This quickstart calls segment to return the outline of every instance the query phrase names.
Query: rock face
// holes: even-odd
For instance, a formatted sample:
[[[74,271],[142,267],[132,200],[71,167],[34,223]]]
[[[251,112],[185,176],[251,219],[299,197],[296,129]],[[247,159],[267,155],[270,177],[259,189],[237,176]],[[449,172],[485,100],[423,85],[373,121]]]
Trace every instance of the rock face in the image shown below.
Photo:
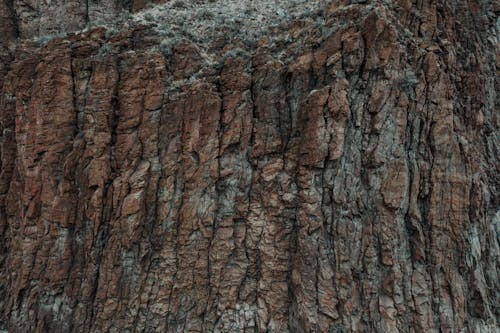
[[[322,22],[299,18],[271,31],[254,46],[239,40],[215,40],[208,50],[186,40],[177,42],[170,53],[160,52],[161,35],[146,26],[139,26],[110,35],[102,28],[54,39],[41,49],[32,41],[20,39],[53,29],[82,29],[92,4],[98,13],[118,5],[141,9],[147,2],[0,1],[0,167],[0,331],[21,332],[496,332],[499,315],[499,151],[498,1],[466,0],[333,1],[321,12]],[[66,8],[73,8],[65,18],[55,14]]]
[[[2,0],[0,3],[0,17],[3,27],[0,27],[0,32],[4,29],[9,29],[15,26],[15,32],[21,37],[34,37],[48,35],[57,35],[65,32],[83,29],[88,25],[93,25],[100,24],[113,19],[117,16],[129,11],[134,12],[151,5],[165,2],[165,0],[87,0],[83,1],[71,0]]]

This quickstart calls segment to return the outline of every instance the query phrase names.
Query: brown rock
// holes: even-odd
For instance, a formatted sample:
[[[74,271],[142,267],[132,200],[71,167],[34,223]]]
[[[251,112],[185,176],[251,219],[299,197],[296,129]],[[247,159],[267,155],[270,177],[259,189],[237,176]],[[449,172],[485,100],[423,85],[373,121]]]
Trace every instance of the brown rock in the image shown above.
[[[0,332],[236,332],[493,332],[498,324],[495,303],[498,288],[498,205],[497,70],[498,44],[491,17],[498,5],[482,1],[394,1],[390,3],[359,1],[335,1],[313,16],[297,18],[285,26],[263,27],[269,35],[256,43],[223,37],[205,45],[185,39],[172,45],[172,53],[160,53],[161,36],[153,27],[139,26],[112,35],[102,27],[49,41],[42,49],[22,38],[78,30],[98,19],[106,20],[124,10],[137,11],[162,1],[124,2],[0,1],[0,292]]]

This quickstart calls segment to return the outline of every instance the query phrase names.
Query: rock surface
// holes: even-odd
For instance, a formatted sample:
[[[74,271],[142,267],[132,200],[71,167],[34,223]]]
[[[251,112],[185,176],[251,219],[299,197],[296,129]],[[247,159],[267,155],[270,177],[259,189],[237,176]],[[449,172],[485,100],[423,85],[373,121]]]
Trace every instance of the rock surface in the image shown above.
[[[116,19],[116,16],[122,15],[127,12],[136,12],[151,5],[163,3],[167,0],[87,0],[83,1],[71,0],[2,0],[0,3],[0,17],[4,26],[8,28],[12,25],[16,27],[16,32],[21,38],[32,37],[37,37],[49,35],[55,36],[69,31],[80,30],[87,26],[102,24]]]
[[[284,26],[269,27],[269,35],[254,46],[237,39],[214,39],[207,50],[188,40],[178,41],[168,53],[160,51],[161,34],[141,24],[110,35],[103,27],[51,40],[43,47],[25,37],[83,28],[92,13],[109,13],[120,6],[136,11],[148,5],[146,1],[1,1],[0,5],[0,331],[23,332],[496,332],[499,315],[499,163],[499,2],[475,0],[334,1],[318,14],[322,19],[297,18]]]

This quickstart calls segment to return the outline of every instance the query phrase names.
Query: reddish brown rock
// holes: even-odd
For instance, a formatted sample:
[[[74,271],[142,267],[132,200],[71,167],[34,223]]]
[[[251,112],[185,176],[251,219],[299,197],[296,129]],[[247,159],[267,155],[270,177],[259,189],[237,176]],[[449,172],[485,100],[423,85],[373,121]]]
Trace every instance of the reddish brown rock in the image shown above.
[[[171,52],[161,52],[162,37],[149,27],[139,26],[113,34],[101,28],[53,40],[41,48],[21,38],[59,25],[74,30],[87,22],[78,15],[84,2],[66,2],[62,8],[42,2],[5,1],[0,3],[0,34],[0,291],[0,332],[373,332],[494,332],[498,324],[498,185],[498,90],[496,1],[409,1],[333,1],[317,21],[300,18],[272,30],[255,45],[241,40],[216,40],[209,47],[184,40],[173,45]],[[95,10],[105,17],[123,5],[106,1]],[[160,1],[132,1],[127,8],[136,11]],[[67,18],[53,16],[63,8],[71,8]]]

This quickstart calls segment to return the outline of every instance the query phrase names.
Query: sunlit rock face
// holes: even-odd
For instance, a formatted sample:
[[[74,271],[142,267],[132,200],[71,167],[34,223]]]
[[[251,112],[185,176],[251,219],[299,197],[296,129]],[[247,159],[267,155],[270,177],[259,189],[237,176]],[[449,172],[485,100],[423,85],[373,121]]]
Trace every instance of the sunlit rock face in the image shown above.
[[[499,213],[498,184],[499,1],[477,0],[311,1],[29,1],[3,0],[0,9],[0,332],[496,332],[498,321]]]

